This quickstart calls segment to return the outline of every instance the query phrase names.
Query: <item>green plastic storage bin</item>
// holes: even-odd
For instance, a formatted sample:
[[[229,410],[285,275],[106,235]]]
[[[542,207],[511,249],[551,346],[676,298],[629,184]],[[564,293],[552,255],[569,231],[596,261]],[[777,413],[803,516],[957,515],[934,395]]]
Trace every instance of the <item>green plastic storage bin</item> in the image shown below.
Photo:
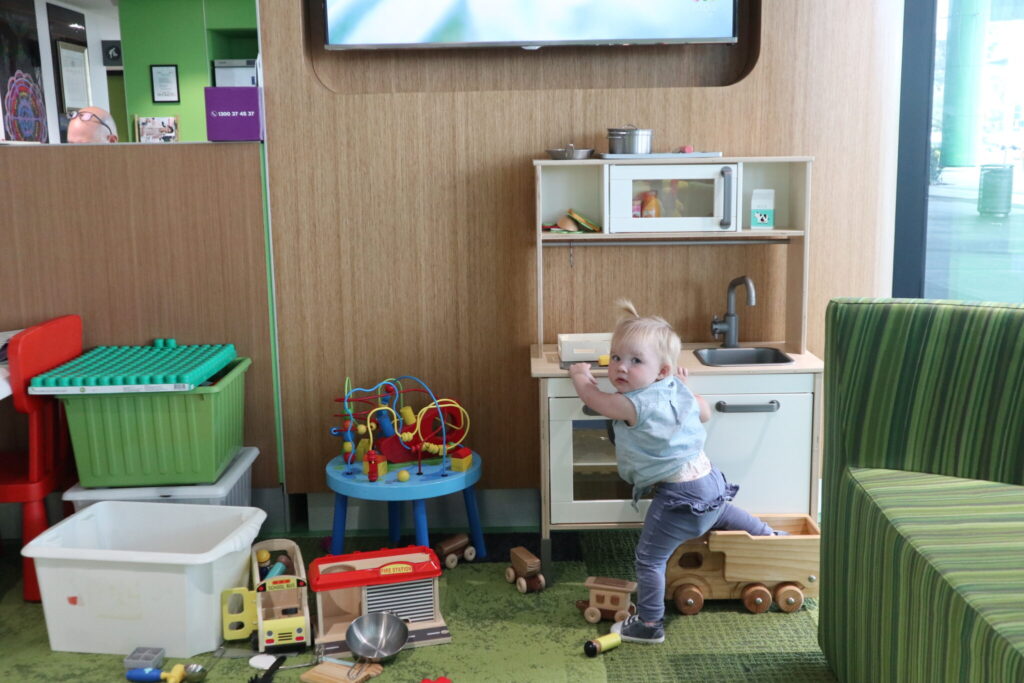
[[[184,392],[72,395],[58,395],[66,411],[80,482],[83,487],[100,487],[209,484],[216,481],[243,443],[245,373],[251,364],[250,358],[236,358],[212,384]]]

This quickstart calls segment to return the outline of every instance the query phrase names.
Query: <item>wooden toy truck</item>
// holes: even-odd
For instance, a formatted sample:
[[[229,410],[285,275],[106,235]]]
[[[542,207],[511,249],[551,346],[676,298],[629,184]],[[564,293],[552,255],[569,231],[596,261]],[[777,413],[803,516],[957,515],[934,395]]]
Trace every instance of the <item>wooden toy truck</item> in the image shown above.
[[[313,561],[310,568],[310,583],[316,597],[317,611],[317,644],[328,654],[346,654],[350,652],[345,639],[348,626],[359,616],[373,612],[392,611],[409,625],[407,648],[451,642],[451,635],[440,613],[438,589],[438,579],[442,571],[436,555],[431,549],[423,546],[408,546],[403,548],[378,550],[320,557]]]
[[[535,592],[541,591],[545,588],[546,584],[543,574],[540,573],[541,563],[540,559],[523,546],[518,546],[510,549],[510,566],[506,567],[505,575],[506,581],[515,584],[517,589],[520,593]]]
[[[583,585],[590,591],[588,600],[580,600],[576,602],[576,607],[582,611],[586,621],[590,623],[597,623],[603,620],[621,621],[636,612],[636,605],[630,601],[630,594],[635,591],[637,584],[632,581],[603,577],[589,577]]]
[[[251,579],[253,588],[239,587],[224,591],[221,596],[222,625],[224,640],[251,638],[254,648],[262,652],[289,649],[303,649],[312,643],[308,605],[305,566],[298,545],[287,539],[271,539],[253,544],[251,554]],[[282,554],[287,555],[292,567],[292,574],[281,574],[261,580],[257,555],[260,550],[269,551],[272,562]]]
[[[787,531],[790,535],[772,536],[752,536],[742,531],[713,531],[698,539],[682,544],[668,560],[666,572],[666,597],[671,597],[682,614],[697,614],[707,599],[741,599],[750,613],[766,612],[774,601],[783,612],[793,612],[801,608],[806,597],[817,597],[819,590],[819,563],[820,529],[810,516],[798,514],[756,515],[775,529]]]
[[[470,540],[467,534],[461,533],[453,536],[449,537],[438,543],[435,549],[437,556],[443,561],[446,568],[455,570],[461,558],[471,563],[477,556],[476,548],[470,544]]]

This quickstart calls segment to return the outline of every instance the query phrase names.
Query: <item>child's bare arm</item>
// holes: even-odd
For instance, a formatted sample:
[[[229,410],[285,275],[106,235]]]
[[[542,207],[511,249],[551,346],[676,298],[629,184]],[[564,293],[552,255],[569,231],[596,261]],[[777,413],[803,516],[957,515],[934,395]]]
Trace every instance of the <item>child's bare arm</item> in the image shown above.
[[[577,363],[570,366],[569,372],[575,389],[580,399],[591,409],[610,419],[623,420],[630,424],[634,424],[637,416],[633,403],[623,395],[616,393],[606,393],[599,388],[592,374],[588,363]]]
[[[707,402],[702,396],[691,390],[698,403],[700,412],[700,419],[703,424],[709,421],[711,416],[711,411]],[[688,376],[688,370],[681,366],[677,367],[676,376],[685,383]]]

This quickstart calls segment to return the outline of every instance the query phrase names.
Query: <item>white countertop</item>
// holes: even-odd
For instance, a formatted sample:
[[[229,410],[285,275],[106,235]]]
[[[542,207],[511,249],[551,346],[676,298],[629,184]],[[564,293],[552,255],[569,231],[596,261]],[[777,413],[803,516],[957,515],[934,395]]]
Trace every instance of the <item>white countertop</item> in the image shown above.
[[[824,369],[824,362],[811,353],[797,354],[786,352],[793,359],[793,363],[774,365],[707,366],[700,362],[694,354],[693,350],[718,345],[705,343],[691,343],[683,345],[683,350],[679,358],[678,365],[686,369],[690,375],[724,375],[822,373]],[[544,344],[542,358],[537,357],[535,344],[531,346],[531,376],[538,378],[561,377],[568,377],[568,370],[564,370],[559,367],[557,344]],[[784,342],[749,342],[739,344],[745,347],[765,346],[778,348],[784,350]],[[607,376],[607,368],[594,367],[592,372],[595,377]]]

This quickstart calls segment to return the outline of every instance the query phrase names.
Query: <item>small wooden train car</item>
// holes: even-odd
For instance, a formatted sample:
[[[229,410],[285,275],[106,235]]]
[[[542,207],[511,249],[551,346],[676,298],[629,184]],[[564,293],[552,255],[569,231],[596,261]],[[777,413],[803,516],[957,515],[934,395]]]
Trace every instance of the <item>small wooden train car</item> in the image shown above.
[[[467,534],[461,533],[445,539],[435,546],[435,551],[437,555],[443,562],[446,568],[453,569],[457,567],[460,558],[470,562],[476,559],[477,553],[476,548],[470,544],[470,540]]]
[[[576,607],[582,611],[586,621],[590,623],[597,623],[603,620],[621,621],[636,612],[636,605],[630,601],[630,595],[636,590],[637,584],[632,581],[603,577],[589,577],[584,585],[589,591],[590,600],[582,600],[576,601]]]
[[[522,545],[510,549],[510,566],[506,567],[505,576],[507,582],[515,584],[517,589],[520,593],[535,592],[541,591],[545,588],[546,584],[543,574],[540,573],[541,565],[540,559]]]
[[[818,596],[820,530],[812,517],[800,514],[756,515],[775,529],[785,531],[789,535],[769,536],[752,536],[742,531],[713,531],[700,538],[682,544],[668,560],[666,572],[666,597],[671,596],[678,610],[684,614],[698,614],[707,599],[740,599],[751,613],[765,613],[774,602],[784,612],[794,612],[802,606],[805,598]]]

